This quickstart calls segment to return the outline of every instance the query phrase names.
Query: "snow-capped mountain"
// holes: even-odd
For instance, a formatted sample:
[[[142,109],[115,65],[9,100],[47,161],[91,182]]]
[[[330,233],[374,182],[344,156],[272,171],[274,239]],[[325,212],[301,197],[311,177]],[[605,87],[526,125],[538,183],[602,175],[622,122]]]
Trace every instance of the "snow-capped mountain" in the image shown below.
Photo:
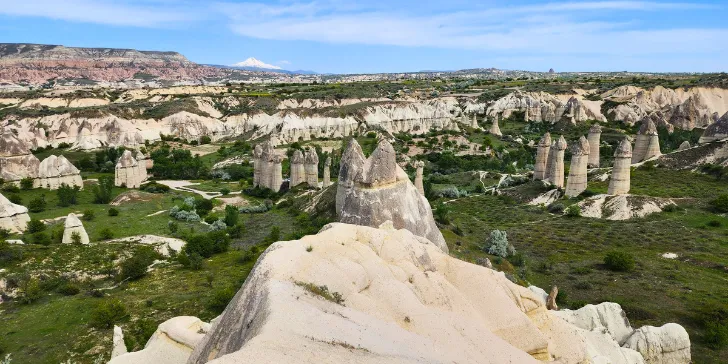
[[[232,65],[233,67],[250,68],[269,70],[282,70],[282,68],[277,66],[265,63],[253,57],[250,57],[244,61]]]

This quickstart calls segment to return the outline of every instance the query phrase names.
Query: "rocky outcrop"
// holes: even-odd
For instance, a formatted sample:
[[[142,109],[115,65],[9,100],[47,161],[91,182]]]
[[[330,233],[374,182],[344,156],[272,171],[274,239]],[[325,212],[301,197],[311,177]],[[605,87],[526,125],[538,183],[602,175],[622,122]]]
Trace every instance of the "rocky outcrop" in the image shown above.
[[[10,132],[5,132],[0,138],[0,177],[7,182],[14,182],[19,181],[24,178],[37,178],[40,162],[31,152],[28,144],[18,139],[14,133]]]
[[[203,338],[210,328],[210,324],[206,323],[195,317],[185,316],[180,316],[168,320],[162,323],[147,342],[143,350],[122,354],[111,358],[110,364],[181,364],[186,363],[193,350]]]
[[[330,156],[327,156],[327,157],[324,163],[323,178],[322,188],[328,188],[331,184],[330,170],[332,161]]]
[[[367,160],[356,140],[352,139],[342,157],[337,190],[336,209],[340,222],[351,224],[376,227],[387,221],[392,221],[396,229],[407,229],[416,235],[428,239],[445,252],[449,251],[447,245],[434,220],[429,202],[410,181],[406,173],[397,165],[395,150],[389,142],[382,140]]]
[[[675,204],[671,199],[646,196],[630,195],[610,195],[602,194],[587,198],[578,204],[581,211],[581,216],[586,217],[610,220],[627,220],[637,218],[642,218],[654,213],[661,213],[666,206]]]
[[[304,154],[304,165],[306,181],[309,186],[313,188],[318,188],[318,176],[319,168],[318,170],[319,159],[318,155],[315,149],[309,147]]]
[[[128,352],[124,341],[124,337],[122,329],[118,326],[115,325],[113,329],[112,343],[113,345],[111,356],[111,359],[124,354]]]
[[[543,92],[526,92],[516,91],[497,100],[487,108],[487,116],[494,117],[500,114],[503,118],[507,118],[515,112],[523,112],[525,115],[525,120],[530,121],[554,123],[563,119],[574,123],[590,120],[607,121],[600,111],[601,101],[593,101],[585,100],[579,95],[564,97],[561,95],[553,95]]]
[[[269,141],[255,147],[253,158],[254,168],[254,186],[258,187],[271,189],[276,192],[280,191],[282,183],[282,157],[276,153],[270,141]]]
[[[71,213],[65,219],[64,227],[64,231],[62,241],[63,244],[70,244],[74,243],[74,235],[78,235],[80,239],[78,242],[85,245],[90,243],[89,238],[82,223],[75,214]]]
[[[546,309],[542,299],[528,289],[510,282],[501,272],[461,261],[442,253],[438,247],[405,229],[397,230],[384,226],[380,229],[336,223],[325,226],[319,234],[292,241],[275,243],[262,255],[244,285],[188,359],[189,364],[214,363],[218,364],[257,362],[264,358],[266,362],[283,363],[294,361],[298,363],[534,363],[551,360],[566,364],[587,363],[642,363],[640,354],[633,350],[621,347],[609,334],[583,329],[567,322]]]
[[[547,173],[547,167],[550,154],[550,150],[552,142],[551,140],[550,133],[547,132],[541,139],[537,147],[537,151],[534,168],[534,173],[533,180],[545,180]]]
[[[133,156],[131,150],[125,150],[115,166],[115,186],[119,187],[124,186],[127,188],[139,188],[142,183],[146,178],[146,163],[142,164],[137,161]]]
[[[502,136],[498,123],[499,116],[497,115],[493,118],[493,122],[489,131],[491,135],[500,136],[498,137]]]
[[[685,141],[681,143],[677,150],[680,151],[682,151],[691,148],[690,142],[689,141]]]
[[[135,150],[134,157],[138,164],[138,173],[142,178],[142,180],[146,180],[148,176],[147,170],[153,168],[153,159],[149,158],[143,153],[139,150]]]
[[[4,195],[0,194],[0,228],[8,230],[12,233],[21,233],[26,230],[27,224],[30,220],[28,213],[28,209],[24,206],[11,203]]]
[[[290,187],[293,187],[305,182],[306,182],[306,174],[304,162],[304,156],[301,150],[296,149],[293,153],[290,160]]]
[[[723,116],[719,118],[716,122],[708,126],[703,133],[699,140],[700,145],[701,144],[723,139],[728,138],[728,111]]]
[[[42,161],[39,166],[38,178],[35,182],[35,186],[52,190],[57,189],[63,184],[70,186],[77,186],[83,189],[83,182],[79,170],[69,161],[62,155],[58,156],[52,155]]]
[[[548,164],[548,170],[546,180],[556,187],[561,189],[564,185],[564,154],[567,147],[567,144],[563,136],[562,135],[553,145],[550,150],[550,160]]]
[[[689,336],[683,327],[677,324],[670,323],[661,327],[645,326],[638,329],[627,339],[623,346],[636,351],[642,355],[646,364],[655,364],[672,363],[676,364],[691,363],[690,341]]]
[[[565,193],[566,197],[576,197],[587,189],[587,167],[591,149],[589,143],[586,138],[582,136],[576,144],[572,148],[572,158]]]
[[[608,195],[621,195],[628,194],[630,189],[630,181],[632,153],[632,149],[630,141],[625,138],[619,145],[614,154],[614,161],[608,191]]]
[[[425,195],[424,187],[423,182],[423,178],[424,162],[419,160],[414,163],[415,170],[416,168],[414,183],[415,187],[420,194]]]
[[[589,130],[587,139],[590,147],[588,162],[588,167],[595,168],[599,168],[600,164],[600,147],[601,143],[600,139],[602,130],[598,124],[594,124]]]
[[[631,163],[633,164],[659,156],[661,154],[659,146],[659,138],[657,130],[652,120],[646,119],[641,126],[635,141],[635,147],[632,156]]]
[[[585,330],[592,331],[600,331],[608,333],[620,346],[624,344],[634,331],[625,313],[618,303],[605,302],[597,305],[589,304],[577,310],[572,310],[564,309],[553,313],[557,316],[573,325]]]

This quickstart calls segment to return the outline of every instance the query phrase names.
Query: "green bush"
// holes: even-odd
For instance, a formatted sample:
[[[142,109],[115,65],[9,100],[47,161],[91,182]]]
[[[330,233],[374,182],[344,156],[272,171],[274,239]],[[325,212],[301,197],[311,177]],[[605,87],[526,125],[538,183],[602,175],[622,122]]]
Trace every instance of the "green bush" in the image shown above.
[[[66,296],[72,296],[77,294],[80,293],[80,289],[76,284],[67,281],[63,284],[57,288],[57,292]]]
[[[38,245],[47,246],[51,244],[52,242],[51,237],[50,239],[49,235],[44,232],[40,232],[33,235],[33,239],[32,241],[33,243]]]
[[[35,213],[41,212],[45,210],[47,204],[43,195],[41,195],[41,196],[37,198],[30,201],[27,206],[29,211]]]
[[[92,191],[94,195],[94,203],[99,204],[108,204],[112,199],[112,191],[114,183],[113,177],[109,176],[105,176],[98,179],[98,184],[93,187]]]
[[[235,226],[238,222],[239,218],[239,211],[237,207],[231,205],[227,205],[225,208],[225,215],[224,220],[225,224],[229,227]]]
[[[210,231],[206,234],[200,234],[194,235],[188,238],[184,250],[190,256],[195,253],[199,254],[201,257],[208,258],[215,254],[224,252],[228,250],[230,242],[230,239],[224,230]]]
[[[581,208],[577,205],[576,204],[569,206],[566,210],[566,211],[565,215],[568,217],[580,217],[581,215]]]
[[[95,218],[95,214],[93,210],[88,209],[83,212],[83,214],[82,219],[85,221],[93,221]]]
[[[150,249],[143,249],[121,263],[120,268],[119,280],[136,280],[141,278],[146,275],[148,267],[154,262],[156,254]]]
[[[699,309],[696,313],[696,322],[704,328],[703,341],[707,346],[713,349],[718,350],[722,349],[728,346],[728,306],[721,304],[709,304]]]
[[[220,189],[220,193],[224,196],[228,195],[231,192],[229,188],[223,187],[225,188]]]
[[[22,199],[20,195],[13,193],[7,196],[9,201],[12,203],[20,205],[22,205]]]
[[[31,234],[44,231],[46,229],[46,225],[41,221],[37,219],[31,219],[31,220],[27,222],[27,224],[26,233]]]
[[[71,242],[74,244],[81,244],[81,235],[79,232],[75,231],[74,230],[71,234]]]
[[[20,247],[14,246],[10,244],[3,240],[0,240],[0,267],[7,265],[14,262],[22,260],[23,254],[23,249]]]
[[[564,212],[565,208],[565,207],[563,204],[559,203],[553,203],[549,205],[547,209],[550,213],[557,214],[561,214]]]
[[[115,208],[110,208],[108,211],[108,216],[112,217],[120,215],[119,214],[119,210]]]
[[[728,194],[722,194],[715,199],[710,202],[711,207],[717,212],[722,213],[728,213]]]
[[[34,302],[41,298],[42,292],[40,283],[36,278],[31,278],[24,281],[21,286],[23,293],[20,299],[21,303],[29,304]]]
[[[101,240],[108,240],[113,238],[114,236],[113,231],[109,228],[105,228],[100,231],[99,236]]]
[[[604,263],[609,270],[616,271],[625,272],[632,271],[635,266],[635,258],[631,254],[624,252],[614,251],[607,254],[604,259]]]
[[[58,201],[58,206],[65,207],[77,204],[78,194],[80,190],[80,186],[74,186],[72,187],[64,183],[56,190]]]
[[[127,317],[127,312],[126,308],[120,300],[115,299],[113,300],[108,300],[98,305],[91,313],[91,317],[89,322],[92,327],[100,329],[110,329],[117,323],[121,321]]]
[[[505,258],[516,254],[515,248],[508,242],[507,235],[506,231],[496,230],[491,231],[487,242],[486,243],[486,252],[490,254]]]
[[[23,190],[29,190],[33,189],[33,178],[29,177],[27,177],[20,180],[20,188]]]
[[[214,293],[212,297],[208,303],[208,307],[214,312],[218,314],[222,313],[232,299],[236,295],[236,290],[231,287],[226,288],[218,290]]]

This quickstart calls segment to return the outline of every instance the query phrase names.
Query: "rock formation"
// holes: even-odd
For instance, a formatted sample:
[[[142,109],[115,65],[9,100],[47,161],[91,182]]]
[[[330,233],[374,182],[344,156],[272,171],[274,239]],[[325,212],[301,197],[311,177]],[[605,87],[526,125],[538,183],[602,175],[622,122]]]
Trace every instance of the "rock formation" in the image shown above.
[[[497,136],[502,136],[502,134],[499,127],[499,115],[495,115],[494,119],[493,117],[493,122],[489,131],[490,131],[490,134]]]
[[[290,159],[290,187],[293,187],[305,182],[306,182],[306,174],[304,162],[304,156],[302,152],[296,149]]]
[[[414,184],[416,188],[420,194],[425,195],[423,181],[423,176],[424,162],[419,160],[414,163],[414,167],[416,168],[416,172],[415,177]]]
[[[255,147],[253,156],[254,170],[254,186],[258,187],[271,189],[276,192],[280,191],[282,183],[282,157],[277,155],[270,140],[262,145],[258,145]]]
[[[601,101],[593,101],[587,100],[580,96],[577,97],[569,95],[554,95],[544,92],[527,92],[515,91],[497,100],[488,106],[487,111],[487,116],[492,117],[499,114],[504,118],[507,118],[515,112],[524,112],[526,121],[555,123],[563,119],[575,122],[582,122],[588,120],[606,121],[606,117],[601,112]]]
[[[124,354],[128,353],[124,339],[123,332],[120,327],[115,325],[113,329],[113,333],[112,340],[113,346],[111,355],[111,359]]]
[[[551,184],[558,188],[562,188],[564,185],[564,154],[567,147],[567,144],[563,136],[560,136],[559,140],[555,142],[550,151],[551,159],[548,164],[549,170],[548,169],[547,179]]]
[[[723,139],[728,138],[728,111],[723,116],[719,118],[716,122],[708,126],[703,133],[699,140],[700,145],[701,144]]]
[[[180,316],[168,320],[162,323],[147,342],[144,349],[136,352],[126,353],[112,357],[108,364],[184,364],[196,346],[203,338],[210,328],[210,324],[206,323],[195,317],[185,316]]]
[[[0,177],[7,182],[14,182],[19,181],[24,178],[37,178],[40,162],[31,152],[27,143],[23,142],[16,137],[14,133],[10,132],[4,132],[0,138]]]
[[[551,290],[546,299],[546,307],[548,310],[552,310],[556,311],[558,310],[558,306],[556,301],[558,294],[558,288],[557,286],[553,286]]]
[[[690,142],[689,141],[685,141],[681,143],[678,149],[678,151],[682,151],[691,148]]]
[[[632,164],[640,162],[661,155],[659,145],[659,138],[657,130],[653,121],[647,118],[643,123],[637,135],[631,161]]]
[[[600,164],[600,144],[601,128],[598,124],[594,124],[589,130],[588,137],[588,143],[590,147],[588,162],[588,167],[595,168],[599,168]]]
[[[142,164],[137,161],[132,155],[131,150],[125,150],[121,157],[119,159],[115,167],[115,186],[124,186],[128,188],[138,188],[146,178],[146,163]],[[145,174],[141,174],[143,170]]]
[[[608,190],[608,195],[619,195],[628,194],[630,189],[630,181],[632,153],[631,143],[625,138],[619,145],[614,154],[614,162]]]
[[[537,152],[535,162],[533,180],[545,180],[547,172],[547,167],[551,145],[551,140],[550,133],[547,132],[541,139],[537,147]]]
[[[315,149],[309,147],[304,154],[305,172],[306,181],[309,186],[313,188],[318,188],[318,174],[319,170],[318,166],[319,162],[319,158]]]
[[[479,127],[477,120],[477,115],[475,112],[472,117],[472,121],[470,126],[475,129],[478,129]]]
[[[590,156],[590,144],[585,137],[582,136],[576,144],[572,148],[572,158],[565,193],[566,197],[575,197],[582,193],[587,187],[587,167]]]
[[[638,352],[623,347],[609,334],[578,327],[556,316],[557,312],[547,310],[541,298],[528,289],[508,281],[502,273],[450,257],[430,242],[404,229],[374,228],[335,223],[326,226],[316,236],[306,236],[300,240],[275,243],[262,255],[241,289],[187,360],[189,364],[214,363],[218,364],[258,362],[262,358],[271,363],[421,363],[537,363],[556,359],[559,363],[643,363]]]
[[[25,230],[30,219],[28,214],[28,210],[25,206],[14,204],[1,194],[0,195],[0,228],[8,230],[12,233],[21,233]]]
[[[447,245],[434,220],[429,202],[410,181],[406,173],[397,165],[395,150],[388,141],[382,140],[368,159],[366,159],[358,143],[352,138],[342,157],[337,190],[336,209],[339,220],[344,223],[376,227],[387,221],[392,221],[396,229],[407,229],[416,235],[430,240],[445,252],[449,251]]]
[[[585,217],[609,220],[618,221],[640,218],[643,218],[651,214],[662,212],[664,208],[670,205],[675,205],[674,201],[668,198],[662,198],[639,195],[613,195],[602,194],[589,197],[578,203],[581,211],[581,216]]]
[[[138,163],[138,167],[139,171],[138,174],[143,177],[143,180],[146,180],[148,178],[148,174],[147,170],[153,168],[153,159],[149,158],[143,153],[139,150],[136,150],[134,156],[134,157]]]
[[[322,187],[325,188],[329,187],[331,184],[330,170],[332,161],[330,156],[328,156],[324,162],[323,179]]]
[[[78,234],[80,238],[80,243],[85,245],[90,243],[89,238],[82,223],[75,214],[71,213],[65,218],[64,228],[64,232],[62,240],[62,244],[69,244],[74,243],[73,238],[73,234]]]
[[[83,182],[79,170],[69,161],[62,155],[58,156],[52,155],[42,161],[39,166],[38,180],[35,187],[39,187],[53,190],[58,188],[63,184],[70,186],[77,186],[83,189]]]

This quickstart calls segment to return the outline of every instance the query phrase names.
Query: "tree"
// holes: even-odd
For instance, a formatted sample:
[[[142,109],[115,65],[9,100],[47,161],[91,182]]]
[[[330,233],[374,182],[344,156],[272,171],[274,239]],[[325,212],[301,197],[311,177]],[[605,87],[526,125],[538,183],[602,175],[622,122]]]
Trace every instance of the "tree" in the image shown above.
[[[22,190],[31,190],[33,187],[33,178],[29,177],[27,177],[20,180],[20,186]]]
[[[77,197],[80,190],[80,186],[74,186],[72,187],[64,183],[57,189],[58,202],[58,206],[65,207],[77,204]]]
[[[46,208],[47,203],[46,203],[44,195],[41,195],[41,196],[37,198],[30,201],[27,206],[29,211],[35,213],[41,212],[45,210]]]
[[[728,211],[728,194],[722,194],[715,199],[710,202],[710,204],[716,212],[723,213],[727,213]]]
[[[101,204],[105,204],[109,203],[112,199],[112,190],[114,182],[113,177],[107,176],[99,178],[98,184],[93,188],[94,198],[94,203]]]
[[[31,234],[33,234],[39,232],[44,231],[46,227],[44,223],[41,221],[37,219],[30,219],[32,220],[28,221],[27,226],[26,233]]]
[[[81,236],[79,232],[75,231],[73,231],[71,235],[71,240],[73,244],[81,244]]]
[[[516,252],[515,248],[508,242],[507,235],[506,231],[496,230],[491,231],[488,241],[487,253],[498,256],[504,258],[515,254]]]
[[[115,324],[127,317],[127,312],[126,308],[120,300],[114,299],[116,300],[108,300],[98,305],[91,313],[90,326],[101,329],[110,329]]]
[[[225,224],[229,227],[236,225],[239,219],[239,212],[238,208],[232,205],[227,205],[225,208],[225,216],[224,220]]]

